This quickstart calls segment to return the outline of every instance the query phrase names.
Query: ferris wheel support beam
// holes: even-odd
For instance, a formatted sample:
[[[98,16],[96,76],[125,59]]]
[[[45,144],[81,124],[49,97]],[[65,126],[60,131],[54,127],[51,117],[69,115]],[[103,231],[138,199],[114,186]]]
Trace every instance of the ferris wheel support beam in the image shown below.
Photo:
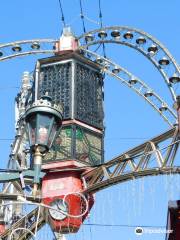
[[[93,45],[108,43],[121,44],[133,48],[143,54],[147,59],[151,61],[161,74],[162,75],[169,90],[171,94],[173,101],[176,101],[176,95],[175,91],[176,87],[174,83],[180,82],[180,69],[177,63],[174,58],[165,46],[161,43],[155,38],[149,34],[141,30],[125,26],[113,26],[111,27],[106,27],[94,30],[80,36],[78,41],[81,41],[82,46],[80,47],[83,49],[87,48]],[[169,77],[169,70],[171,70]]]
[[[93,193],[116,184],[127,181],[147,176],[152,176],[164,174],[173,174],[180,173],[180,167],[176,167],[174,161],[177,150],[179,146],[179,135],[178,128],[174,127],[168,131],[154,138],[149,140],[142,144],[136,147],[125,152],[119,156],[104,164],[90,171],[85,173],[82,177],[86,188],[84,192],[86,193],[93,192]],[[168,146],[161,148],[160,146],[168,140],[171,140],[171,142]]]

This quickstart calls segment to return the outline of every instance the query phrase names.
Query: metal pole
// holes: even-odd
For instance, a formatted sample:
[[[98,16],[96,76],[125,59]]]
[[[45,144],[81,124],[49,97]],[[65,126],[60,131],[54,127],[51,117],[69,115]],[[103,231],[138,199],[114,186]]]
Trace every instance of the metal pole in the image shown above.
[[[40,152],[38,147],[36,147],[35,152],[33,158],[34,175],[34,181],[33,194],[35,197],[38,189],[38,186],[40,182],[40,175],[42,160],[42,154]]]
[[[36,64],[35,75],[35,101],[37,101],[38,97],[38,85],[39,79],[40,67],[40,63],[38,60]]]

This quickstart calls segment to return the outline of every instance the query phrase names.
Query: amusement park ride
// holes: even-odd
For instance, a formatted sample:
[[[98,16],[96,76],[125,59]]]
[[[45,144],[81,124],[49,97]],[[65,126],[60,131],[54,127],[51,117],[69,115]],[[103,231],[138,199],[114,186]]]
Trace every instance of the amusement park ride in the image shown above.
[[[180,166],[176,166],[174,162],[179,145],[180,113],[180,96],[176,96],[175,89],[180,80],[180,69],[172,55],[160,42],[150,35],[140,30],[128,27],[115,26],[102,28],[86,33],[76,38],[69,28],[65,27],[59,40],[49,39],[38,39],[14,42],[0,45],[0,61],[33,54],[52,54],[52,56],[37,60],[33,75],[28,72],[24,72],[21,90],[16,98],[16,136],[13,144],[7,169],[1,170],[0,181],[3,185],[0,195],[1,206],[0,231],[0,239],[4,240],[17,239],[21,240],[26,239],[36,238],[36,234],[45,224],[49,224],[57,239],[60,239],[63,234],[73,233],[77,232],[89,213],[94,203],[94,193],[118,183],[146,176],[152,176],[162,174],[175,174],[180,172]],[[112,76],[125,84],[152,106],[169,125],[171,129],[125,152],[113,159],[104,163],[104,146],[103,103],[104,93],[103,89],[104,81],[106,75]],[[138,51],[151,61],[161,74],[171,94],[174,106],[170,106],[149,86],[113,61],[90,50],[92,45],[107,44],[111,43],[124,45],[133,48]],[[22,208],[24,204],[34,206],[26,215],[22,215]],[[162,148],[164,142],[169,144]]]

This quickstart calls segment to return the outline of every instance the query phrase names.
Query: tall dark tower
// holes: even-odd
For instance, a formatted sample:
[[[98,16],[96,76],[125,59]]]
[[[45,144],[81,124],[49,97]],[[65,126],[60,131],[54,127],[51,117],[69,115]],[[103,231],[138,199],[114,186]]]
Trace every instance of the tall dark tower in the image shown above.
[[[49,163],[70,160],[80,161],[85,164],[91,165],[96,165],[102,163],[104,159],[103,148],[103,137],[104,131],[103,120],[104,116],[103,111],[103,79],[99,65],[83,56],[81,52],[77,50],[78,43],[77,41],[68,28],[65,28],[62,36],[56,47],[57,53],[55,56],[42,59],[39,60],[36,69],[36,79],[34,87],[35,91],[35,94],[34,98],[39,99],[44,95],[47,94],[52,98],[53,103],[57,104],[62,103],[64,107],[64,115],[62,128],[57,139],[50,152],[44,160],[44,163]]]

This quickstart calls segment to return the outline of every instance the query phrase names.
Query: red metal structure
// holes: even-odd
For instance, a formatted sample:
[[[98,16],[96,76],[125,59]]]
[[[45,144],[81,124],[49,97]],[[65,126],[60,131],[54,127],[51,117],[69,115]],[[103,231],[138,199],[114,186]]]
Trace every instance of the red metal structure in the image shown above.
[[[61,201],[59,203],[65,212],[65,216],[61,213],[58,217],[58,212],[53,212],[56,214],[49,214],[49,220],[52,229],[56,232],[62,232],[63,234],[68,233],[73,233],[77,232],[88,214],[94,202],[94,198],[93,198],[92,194],[88,194],[86,198],[87,198],[87,203],[82,197],[79,193],[83,192],[84,188],[83,183],[81,178],[81,174],[86,171],[86,168],[78,170],[79,164],[75,161],[72,160],[58,164],[54,170],[54,172],[52,166],[48,166],[50,171],[46,173],[45,177],[42,180],[42,202],[46,204],[51,206],[56,205],[57,201]],[[68,211],[68,217],[66,215]]]

